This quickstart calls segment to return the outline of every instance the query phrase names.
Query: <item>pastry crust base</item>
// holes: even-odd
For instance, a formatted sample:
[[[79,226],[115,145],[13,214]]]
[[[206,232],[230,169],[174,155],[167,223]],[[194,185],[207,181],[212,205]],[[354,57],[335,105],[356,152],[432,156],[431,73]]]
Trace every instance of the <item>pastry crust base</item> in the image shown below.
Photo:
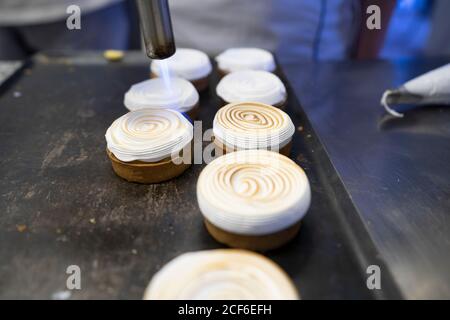
[[[184,112],[184,113],[188,115],[191,120],[193,120],[197,119],[199,111],[200,111],[200,108],[199,101],[193,108],[188,111]]]
[[[271,105],[271,106],[284,110],[286,108],[287,102],[287,96],[284,100],[276,104]],[[220,98],[220,104],[219,108],[220,108],[227,105],[231,103],[237,103],[235,102],[228,102]],[[257,101],[251,101],[254,102],[259,102]]]
[[[215,146],[222,152],[223,156],[224,155],[228,153],[233,152],[239,150],[236,148],[231,148],[226,146],[218,139],[213,138]],[[292,147],[292,138],[291,141],[284,146],[278,150],[278,154],[279,153],[285,156],[289,157]]]
[[[208,87],[209,83],[209,73],[208,75],[202,78],[197,79],[193,80],[187,80],[190,81],[192,83],[198,92],[204,91]],[[150,74],[150,78],[156,78],[158,77],[155,73],[151,72]]]
[[[194,80],[190,80],[190,82],[194,85],[197,90],[197,91],[201,92],[207,89],[209,84],[209,74],[208,76]]]
[[[239,248],[257,251],[265,251],[278,248],[284,245],[293,239],[298,233],[300,226],[300,221],[285,229],[271,234],[254,236],[252,235],[243,235],[231,233],[222,229],[221,229],[205,219],[204,221],[206,228],[212,237],[219,242],[234,248]]]
[[[224,70],[218,67],[217,68],[217,72],[219,76],[219,79],[221,79],[225,76],[231,72],[229,72]]]
[[[217,74],[219,75],[219,79],[221,79],[225,76],[231,72],[222,69],[218,67],[217,68]],[[280,75],[280,70],[278,66],[279,65],[277,65],[274,71],[270,72],[278,76]]]
[[[278,108],[281,109],[285,109],[287,104],[287,95],[286,98],[282,101],[278,103],[273,105],[273,106]]]
[[[124,162],[115,157],[113,153],[107,149],[107,155],[111,161],[114,172],[120,177],[128,181],[147,184],[152,183],[158,183],[172,179],[182,174],[185,170],[192,165],[183,163],[176,165],[170,157],[154,163],[150,163],[141,161]]]

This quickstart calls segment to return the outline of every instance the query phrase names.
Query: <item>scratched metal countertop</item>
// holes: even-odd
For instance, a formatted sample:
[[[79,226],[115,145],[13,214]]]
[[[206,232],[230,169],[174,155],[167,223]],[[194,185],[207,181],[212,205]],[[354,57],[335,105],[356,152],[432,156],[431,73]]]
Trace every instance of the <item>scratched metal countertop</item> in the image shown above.
[[[418,60],[347,62],[337,62],[314,64],[287,63],[283,65],[285,72],[313,126],[318,134],[377,247],[386,261],[405,297],[413,299],[436,298],[450,298],[450,107],[428,107],[409,111],[403,119],[396,119],[386,116],[379,102],[384,90],[395,87],[416,76],[447,63],[450,58]]]
[[[395,87],[413,77],[450,61],[450,59],[429,59],[423,60],[396,61],[334,62],[313,64],[286,60],[281,63],[294,90],[339,174],[369,233],[399,286],[405,298],[450,298],[450,108],[440,107],[424,108],[409,112],[404,119],[393,119],[385,116],[379,102],[382,92],[388,88]],[[7,62],[3,67],[5,75],[10,72],[12,64]],[[0,64],[0,80],[2,73],[2,64]],[[62,234],[60,241],[65,241]]]

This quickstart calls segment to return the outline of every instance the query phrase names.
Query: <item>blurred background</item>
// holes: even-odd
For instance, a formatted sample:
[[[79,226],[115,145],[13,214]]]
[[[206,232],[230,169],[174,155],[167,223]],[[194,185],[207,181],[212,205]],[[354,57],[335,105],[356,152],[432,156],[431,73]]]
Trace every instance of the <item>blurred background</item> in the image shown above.
[[[450,54],[450,20],[447,16],[450,11],[450,1],[446,0],[257,0],[253,1],[233,0],[169,0],[177,47],[189,47],[202,50],[212,56],[227,48],[239,46],[255,46],[275,51],[281,60],[332,60],[386,58],[404,58],[426,56],[441,56]],[[0,60],[12,60],[23,59],[41,50],[70,50],[141,49],[141,44],[137,14],[134,0],[0,0]],[[379,32],[366,29],[366,7],[375,3],[381,8],[382,28]],[[66,11],[69,5],[78,5],[81,9],[81,30],[67,30],[66,20],[69,15]]]

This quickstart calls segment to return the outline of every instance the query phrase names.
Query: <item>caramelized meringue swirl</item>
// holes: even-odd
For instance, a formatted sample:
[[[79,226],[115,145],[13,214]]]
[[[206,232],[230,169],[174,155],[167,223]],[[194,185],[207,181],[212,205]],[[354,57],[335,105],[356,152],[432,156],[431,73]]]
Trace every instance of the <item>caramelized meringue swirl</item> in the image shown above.
[[[108,128],[105,136],[108,148],[119,160],[127,162],[138,160],[146,162],[155,162],[168,157],[173,153],[177,152],[184,148],[193,139],[193,126],[183,115],[176,111],[165,109],[142,109],[127,113],[113,122],[113,124]]]
[[[246,150],[230,153],[216,159],[206,166],[201,173],[197,183],[197,198],[201,211],[205,218],[216,226],[226,231],[238,234],[249,235],[263,235],[280,231],[291,226],[300,220],[306,213],[310,205],[311,195],[309,181],[303,170],[289,158],[275,152],[264,150]]]
[[[299,299],[299,295],[291,281],[282,269],[276,264],[262,255],[243,250],[225,249],[219,249],[186,253],[179,256],[172,260],[155,274],[145,292],[144,299],[149,300],[163,300],[167,299],[198,300],[287,300]]]
[[[245,70],[247,71],[239,71],[231,73],[222,78],[217,87],[216,90],[217,95],[227,102],[233,102],[254,101],[272,105],[277,105],[284,102],[287,96],[286,88],[280,79],[274,74],[264,71]]]
[[[295,128],[289,116],[280,109],[260,103],[248,102],[227,104],[217,112],[213,124],[213,128],[214,136],[227,145],[231,146],[235,146],[241,149],[265,149],[276,146],[282,146],[291,140],[292,136],[295,132]]]

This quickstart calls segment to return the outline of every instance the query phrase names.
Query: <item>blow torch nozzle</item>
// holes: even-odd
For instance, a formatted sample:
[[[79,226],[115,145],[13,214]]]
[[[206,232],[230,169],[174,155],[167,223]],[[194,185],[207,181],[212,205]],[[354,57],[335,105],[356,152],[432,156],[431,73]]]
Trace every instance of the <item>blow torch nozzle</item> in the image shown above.
[[[145,44],[147,56],[153,59],[164,59],[172,56],[175,52],[175,46],[168,0],[137,0],[137,6],[139,14],[141,27]]]

